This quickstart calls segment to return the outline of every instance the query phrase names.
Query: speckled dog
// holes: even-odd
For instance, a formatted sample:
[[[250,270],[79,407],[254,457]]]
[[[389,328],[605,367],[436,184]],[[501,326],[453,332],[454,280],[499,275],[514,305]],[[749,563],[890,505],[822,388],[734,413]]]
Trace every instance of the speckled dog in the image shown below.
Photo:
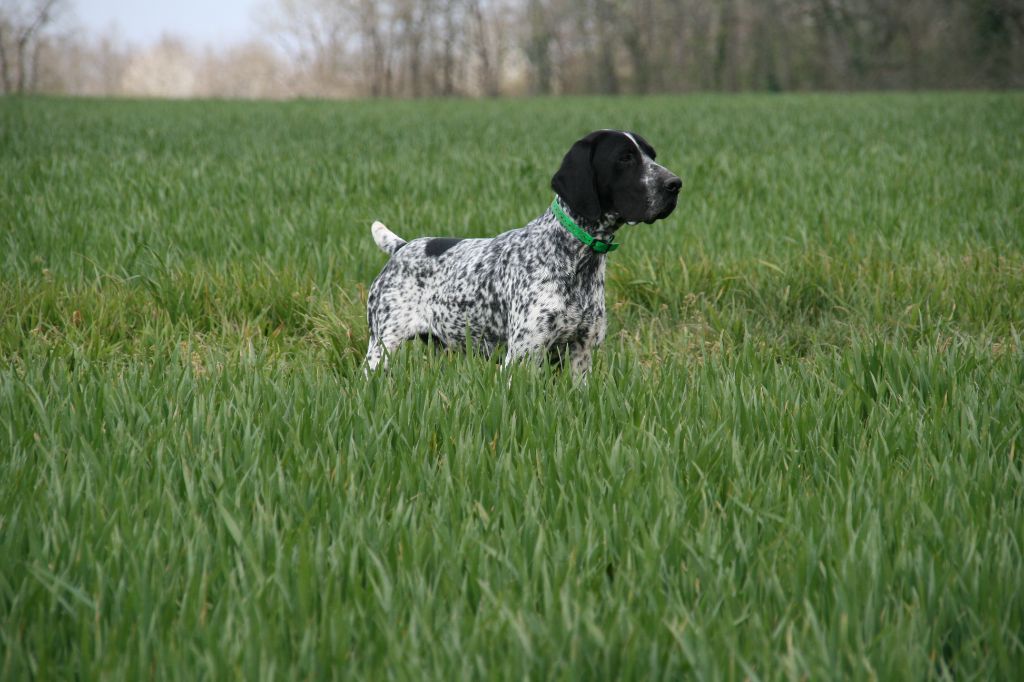
[[[593,132],[574,144],[550,183],[556,195],[550,209],[527,225],[487,239],[423,238],[406,242],[378,221],[371,226],[375,243],[392,257],[369,288],[368,320],[371,336],[365,364],[372,371],[403,341],[417,338],[450,348],[471,346],[490,356],[501,344],[507,347],[505,366],[520,358],[549,359],[560,366],[567,356],[573,373],[582,378],[588,373],[593,350],[603,341],[606,331],[605,302],[605,254],[618,248],[613,235],[624,223],[653,222],[673,212],[682,183],[678,177],[654,161],[656,151],[636,133],[606,130]]]

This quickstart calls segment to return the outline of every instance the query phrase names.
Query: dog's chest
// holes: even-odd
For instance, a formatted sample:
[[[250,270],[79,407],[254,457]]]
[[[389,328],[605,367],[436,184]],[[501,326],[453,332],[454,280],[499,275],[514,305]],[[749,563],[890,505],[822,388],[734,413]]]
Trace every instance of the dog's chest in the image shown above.
[[[551,325],[543,330],[551,343],[564,343],[587,338],[601,333],[604,322],[603,307],[593,303],[585,305],[569,305],[555,313],[551,318]]]
[[[586,339],[602,333],[605,319],[603,268],[589,273],[584,277],[557,277],[547,284],[522,297],[519,302],[526,310],[524,317],[528,322],[528,326],[535,329],[548,343],[566,343],[581,339]]]

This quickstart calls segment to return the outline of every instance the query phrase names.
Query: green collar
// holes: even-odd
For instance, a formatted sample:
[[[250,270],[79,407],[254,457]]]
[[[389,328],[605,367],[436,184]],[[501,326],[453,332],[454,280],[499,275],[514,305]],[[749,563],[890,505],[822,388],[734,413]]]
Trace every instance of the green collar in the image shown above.
[[[583,243],[588,246],[595,252],[601,254],[616,250],[620,245],[611,241],[606,241],[595,238],[577,225],[563,210],[558,204],[557,196],[552,202],[551,209],[563,227]]]

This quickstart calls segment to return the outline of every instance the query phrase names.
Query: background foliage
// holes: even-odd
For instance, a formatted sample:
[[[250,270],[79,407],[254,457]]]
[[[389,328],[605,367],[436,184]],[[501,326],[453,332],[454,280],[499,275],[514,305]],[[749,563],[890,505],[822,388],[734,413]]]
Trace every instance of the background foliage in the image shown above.
[[[395,97],[650,93],[702,91],[762,91],[1019,88],[1024,85],[1024,0],[598,0],[261,0],[253,12],[257,37],[244,43],[197,46],[170,32],[152,45],[132,45],[112,29],[95,35],[76,28],[70,0],[0,0],[0,91],[39,91],[77,94],[182,97]]]

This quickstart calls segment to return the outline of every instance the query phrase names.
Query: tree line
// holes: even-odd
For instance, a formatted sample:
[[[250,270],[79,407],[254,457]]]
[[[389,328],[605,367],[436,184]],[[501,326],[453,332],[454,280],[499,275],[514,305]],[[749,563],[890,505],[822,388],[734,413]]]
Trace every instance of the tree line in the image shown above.
[[[112,41],[46,31],[47,24],[66,8],[66,0],[0,0],[0,62],[4,92],[38,89],[97,94],[170,94],[175,95],[392,97],[652,93],[699,91],[761,91],[972,88],[1008,88],[1024,86],[1024,0],[265,0],[260,11],[261,41],[198,51],[170,37],[148,48],[131,48]]]

